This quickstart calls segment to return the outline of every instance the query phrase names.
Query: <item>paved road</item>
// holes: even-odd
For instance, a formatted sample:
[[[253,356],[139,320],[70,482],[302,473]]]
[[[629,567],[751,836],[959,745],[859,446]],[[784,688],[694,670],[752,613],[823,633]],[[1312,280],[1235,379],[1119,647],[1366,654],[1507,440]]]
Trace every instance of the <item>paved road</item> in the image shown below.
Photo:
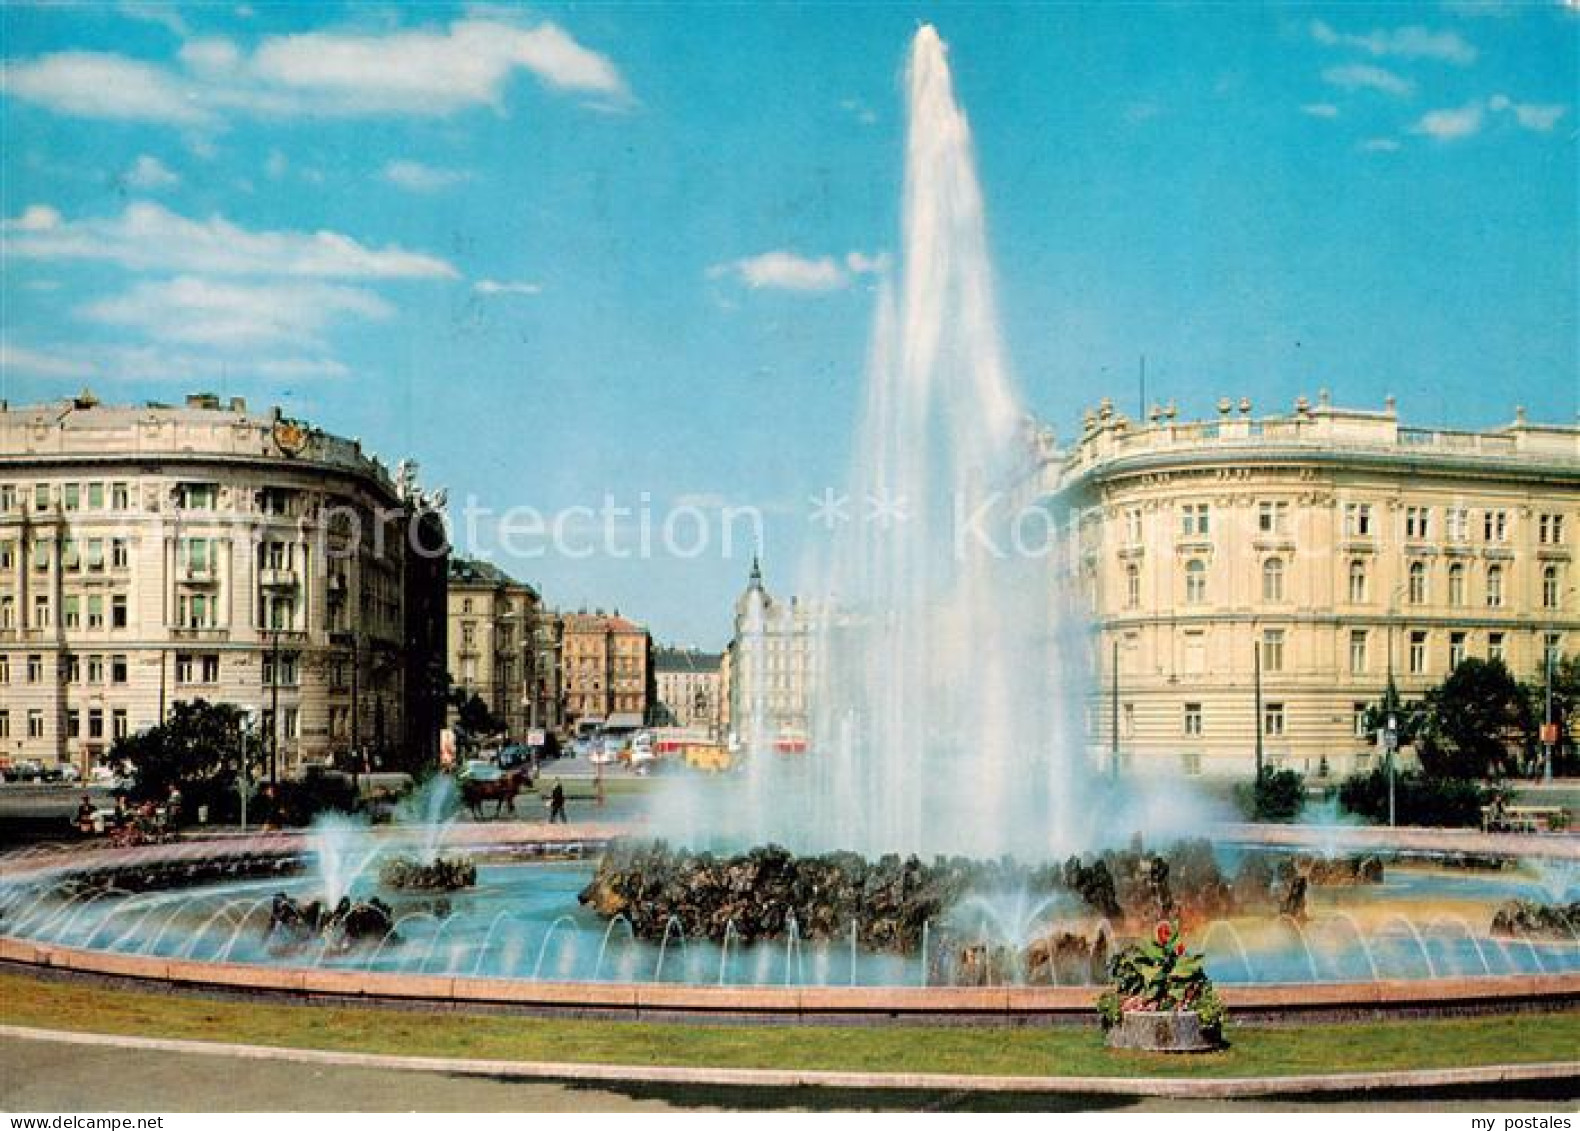
[[[827,1089],[741,1089],[510,1080],[396,1070],[249,1060],[239,1072],[232,1063],[206,1055],[76,1046],[0,1037],[0,1109],[14,1112],[395,1111],[576,1111],[580,1112],[789,1110],[1264,1111],[1336,1112],[1349,1110],[1463,1112],[1510,1110],[1556,1113],[1573,1110],[1567,1087],[1399,1098],[1382,1101],[1343,1097],[1265,1101],[1187,1101],[1106,1097],[832,1091]]]

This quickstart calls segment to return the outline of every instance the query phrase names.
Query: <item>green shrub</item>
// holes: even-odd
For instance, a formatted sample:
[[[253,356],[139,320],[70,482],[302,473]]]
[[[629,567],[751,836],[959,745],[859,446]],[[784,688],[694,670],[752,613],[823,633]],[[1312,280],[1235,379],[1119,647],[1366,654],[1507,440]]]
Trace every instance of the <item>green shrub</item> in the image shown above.
[[[1289,822],[1297,819],[1305,802],[1305,789],[1303,776],[1294,770],[1265,770],[1258,781],[1236,787],[1236,798],[1244,814],[1253,821],[1266,822]]]
[[[1398,824],[1437,827],[1480,827],[1482,806],[1488,802],[1489,789],[1480,782],[1462,779],[1428,777],[1414,770],[1397,773],[1395,785],[1396,820]],[[1388,821],[1388,773],[1384,765],[1367,774],[1351,776],[1340,785],[1339,802],[1345,810],[1380,825]]]

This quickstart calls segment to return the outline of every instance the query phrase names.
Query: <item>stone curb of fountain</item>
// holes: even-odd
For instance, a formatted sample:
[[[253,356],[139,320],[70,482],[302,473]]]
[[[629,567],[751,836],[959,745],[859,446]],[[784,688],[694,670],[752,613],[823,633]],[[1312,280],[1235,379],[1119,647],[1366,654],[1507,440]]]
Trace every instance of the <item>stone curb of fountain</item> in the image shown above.
[[[1294,849],[1341,849],[1347,851],[1400,851],[1409,853],[1526,858],[1533,857],[1580,861],[1580,832],[1544,833],[1485,833],[1478,830],[1398,826],[1294,825],[1257,823],[1226,823],[1215,826],[1212,834],[1215,841]]]
[[[1435,1089],[1532,1082],[1580,1081],[1580,1061],[1496,1065],[1378,1072],[1211,1078],[1036,1076],[993,1076],[935,1073],[888,1073],[801,1069],[760,1069],[524,1061],[406,1056],[89,1033],[0,1025],[0,1038],[50,1042],[80,1046],[205,1055],[243,1060],[272,1060],[332,1067],[383,1069],[498,1078],[759,1088],[813,1087],[854,1090],[980,1092],[1130,1096],[1187,1099],[1223,1099],[1321,1093],[1326,1094]]]
[[[325,1001],[418,1002],[437,1007],[573,1012],[647,1020],[729,1020],[742,1018],[789,1023],[850,1022],[928,1022],[943,1018],[985,1024],[1035,1020],[1093,1022],[1093,987],[766,987],[584,982],[505,981],[448,974],[413,974],[211,962],[88,950],[0,935],[0,965],[54,971],[70,976],[95,976],[163,983],[188,990],[272,994]],[[1224,1002],[1243,1019],[1343,1020],[1386,1013],[1406,1015],[1500,1012],[1570,1006],[1580,1001],[1580,974],[1561,973],[1408,981],[1223,986]]]

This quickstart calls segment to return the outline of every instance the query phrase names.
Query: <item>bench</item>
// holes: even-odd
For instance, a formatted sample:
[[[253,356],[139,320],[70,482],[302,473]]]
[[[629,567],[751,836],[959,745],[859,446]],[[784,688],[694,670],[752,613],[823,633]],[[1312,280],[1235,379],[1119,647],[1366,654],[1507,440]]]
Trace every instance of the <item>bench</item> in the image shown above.
[[[1482,807],[1482,828],[1484,832],[1507,831],[1533,833],[1567,825],[1567,812],[1563,806],[1504,806],[1488,805]]]

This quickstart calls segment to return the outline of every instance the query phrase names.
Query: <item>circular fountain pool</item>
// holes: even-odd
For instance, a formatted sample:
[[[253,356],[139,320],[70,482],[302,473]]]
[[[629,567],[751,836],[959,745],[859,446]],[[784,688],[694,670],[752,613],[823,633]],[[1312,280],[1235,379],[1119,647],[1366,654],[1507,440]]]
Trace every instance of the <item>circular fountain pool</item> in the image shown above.
[[[960,1003],[976,1010],[988,990],[1089,1005],[1094,970],[1088,965],[1050,963],[1034,972],[970,971],[955,960],[964,947],[1007,943],[1014,947],[1059,933],[1122,943],[1124,931],[1066,896],[1030,900],[1023,892],[977,892],[923,928],[922,944],[902,954],[865,947],[852,928],[804,938],[792,917],[781,936],[747,944],[731,923],[716,942],[674,917],[656,938],[639,938],[624,915],[602,918],[577,902],[596,870],[588,859],[522,859],[522,850],[544,851],[542,843],[479,843],[444,848],[446,856],[471,855],[478,863],[476,886],[444,893],[381,890],[375,860],[413,843],[360,831],[337,842],[333,862],[302,838],[203,843],[86,856],[68,865],[11,860],[0,885],[0,957],[114,974],[302,989],[308,974],[339,993],[382,994],[417,981],[439,995],[531,997],[534,987],[559,1000],[605,1001],[616,990],[716,991],[739,995],[790,994],[801,1012],[813,990],[859,994],[925,992],[939,1011]],[[1580,872],[1573,861],[1530,859],[1468,869],[1416,858],[1390,858],[1380,884],[1313,888],[1304,915],[1234,915],[1200,921],[1193,934],[1216,981],[1244,998],[1259,986],[1323,1000],[1375,999],[1377,987],[1417,986],[1411,1000],[1462,999],[1480,984],[1505,997],[1523,982],[1532,993],[1580,995],[1580,940],[1499,936],[1490,930],[1496,909],[1513,901],[1564,903],[1576,899]],[[317,939],[290,945],[271,929],[271,909],[281,892],[294,900],[377,897],[390,907],[391,930],[344,951]],[[1269,850],[1219,848],[1227,867],[1242,853]]]

